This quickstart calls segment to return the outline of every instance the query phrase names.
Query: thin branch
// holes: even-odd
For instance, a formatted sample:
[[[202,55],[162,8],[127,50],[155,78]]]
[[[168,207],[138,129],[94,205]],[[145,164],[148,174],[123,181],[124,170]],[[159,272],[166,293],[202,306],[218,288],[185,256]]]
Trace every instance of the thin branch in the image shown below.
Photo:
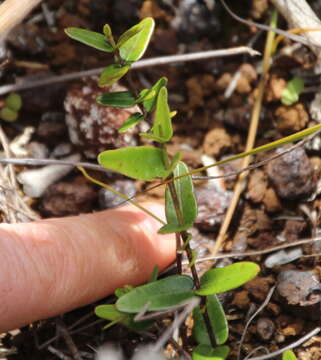
[[[314,237],[316,238],[303,239],[293,242],[276,246],[261,250],[250,251],[246,252],[234,253],[230,253],[213,256],[204,257],[196,259],[195,262],[196,263],[207,261],[211,261],[216,260],[230,258],[238,258],[256,256],[264,255],[273,252],[292,247],[295,247],[301,245],[309,244],[315,242],[321,241],[321,237]],[[189,261],[185,261],[184,260],[183,265],[188,265]]]
[[[260,55],[259,52],[249,47],[243,46],[227,49],[212,50],[187,54],[176,55],[157,57],[138,61],[132,65],[132,69],[139,69],[147,67],[165,65],[175,63],[195,61],[204,60],[217,57],[232,56],[246,53],[252,56]],[[0,86],[0,96],[10,92],[30,89],[46,85],[51,85],[57,83],[69,81],[85,77],[95,76],[101,73],[104,67],[66,74],[48,77],[42,79],[30,81],[31,80],[23,80],[15,84],[9,84]]]
[[[277,286],[273,286],[269,291],[264,301],[254,313],[247,322],[244,329],[239,345],[238,350],[237,356],[237,360],[240,360],[242,347],[248,328],[254,318],[266,307],[270,300],[273,294],[276,287]]]
[[[276,33],[292,40],[308,46],[312,44],[304,38],[304,37],[293,34],[291,34],[286,31],[266,25],[254,22],[254,21],[247,20],[239,16],[232,11],[227,5],[224,0],[220,0],[222,4],[225,9],[230,15],[232,17],[236,20],[248,26],[253,27],[253,26],[265,31],[270,31]],[[292,0],[285,0],[286,4],[287,2]],[[300,0],[294,0],[296,2]],[[321,47],[320,43],[318,46]],[[271,1],[276,2],[276,0]],[[307,26],[310,27],[312,26]]]

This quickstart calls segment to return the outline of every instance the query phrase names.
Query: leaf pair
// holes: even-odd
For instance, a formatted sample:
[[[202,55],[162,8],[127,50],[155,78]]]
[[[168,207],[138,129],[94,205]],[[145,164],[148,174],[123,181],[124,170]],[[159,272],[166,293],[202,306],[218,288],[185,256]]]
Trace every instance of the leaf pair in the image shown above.
[[[99,80],[98,85],[101,86],[111,85],[117,81],[127,73],[132,63],[140,59],[143,55],[148,45],[155,26],[154,20],[149,17],[144,19],[138,24],[134,26],[121,35],[117,44],[115,44],[109,25],[107,23],[103,29],[103,34],[88,30],[74,27],[70,27],[65,30],[66,34],[73,39],[99,50],[116,54],[116,60],[120,56],[120,60],[115,64],[110,65],[105,68],[101,74]]]

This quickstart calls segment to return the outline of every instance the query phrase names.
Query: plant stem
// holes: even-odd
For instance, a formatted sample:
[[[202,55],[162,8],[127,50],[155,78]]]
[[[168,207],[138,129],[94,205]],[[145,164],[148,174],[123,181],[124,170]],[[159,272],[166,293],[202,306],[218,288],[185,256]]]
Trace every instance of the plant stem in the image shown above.
[[[182,268],[181,261],[181,252],[178,251],[181,247],[181,243],[180,238],[183,242],[183,248],[185,249],[189,262],[192,275],[196,289],[200,289],[200,282],[196,267],[193,263],[193,254],[189,244],[189,234],[185,231],[181,232],[176,234],[176,239],[179,239],[179,247],[177,247],[177,257],[176,260],[178,265],[177,266],[181,273]],[[206,305],[206,297],[201,295],[201,306],[204,307],[204,312],[202,312],[203,317],[204,321],[209,337],[212,347],[216,347],[216,342],[210,320]],[[184,225],[184,220],[182,214],[178,197],[174,182],[169,182],[168,187],[172,197],[176,213],[177,218],[180,225]],[[164,159],[166,167],[169,167],[169,160],[168,155],[165,144],[161,144],[165,154]]]

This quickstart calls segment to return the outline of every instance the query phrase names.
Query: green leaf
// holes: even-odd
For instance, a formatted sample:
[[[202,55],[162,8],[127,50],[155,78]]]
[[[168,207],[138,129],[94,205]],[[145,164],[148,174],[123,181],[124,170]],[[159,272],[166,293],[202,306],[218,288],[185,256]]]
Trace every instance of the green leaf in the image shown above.
[[[159,234],[163,234],[176,233],[188,230],[190,228],[193,226],[193,223],[187,223],[182,225],[172,224],[167,224],[161,227],[158,231]]]
[[[286,88],[284,89],[282,93],[281,102],[285,105],[291,105],[299,100],[299,97],[304,88],[304,83],[303,79],[298,77],[294,77],[294,78],[290,80],[287,84]]]
[[[98,159],[99,164],[107,168],[132,178],[146,181],[154,179],[158,177],[161,178],[166,174],[167,170],[164,163],[163,158],[164,155],[163,150],[153,147],[147,146],[140,146],[136,147],[130,147],[105,151],[99,154]]]
[[[121,288],[117,288],[114,293],[118,298],[126,294],[134,289],[134,287],[130,285],[125,285],[125,286]]]
[[[226,359],[229,353],[229,347],[227,346],[221,346],[214,348],[208,345],[204,345],[202,344],[200,345],[199,345],[193,350],[192,355],[192,359],[195,360],[222,360]]]
[[[256,264],[252,262],[238,262],[233,264],[220,268],[211,269],[204,273],[202,277],[200,278],[201,288],[195,291],[196,294],[201,295],[207,295],[221,293],[238,287],[253,279],[257,275],[261,268]]]
[[[136,125],[142,121],[143,119],[144,121],[144,115],[140,113],[136,112],[128,117],[128,118],[124,123],[118,130],[119,133],[123,133],[125,132],[130,128]]]
[[[13,122],[17,120],[18,116],[18,112],[15,111],[7,107],[5,107],[0,110],[0,118],[5,121],[8,122]]]
[[[153,98],[154,97],[156,93],[155,90],[151,89],[144,89],[140,92],[140,96],[136,99],[136,104],[141,103],[141,102],[146,101]]]
[[[182,275],[174,275],[135,288],[130,292],[117,299],[116,306],[119,311],[130,313],[138,313],[148,304],[146,311],[156,311],[168,309],[168,308],[179,304],[190,299],[194,296],[192,291],[193,285],[193,281],[190,277]]]
[[[214,335],[217,344],[220,345],[224,344],[228,338],[229,331],[228,328],[228,323],[221,303],[216,295],[210,295],[206,297],[206,305]],[[202,315],[202,311],[199,306],[193,310],[194,325],[193,330],[193,335],[196,341],[200,344],[211,345],[210,339],[205,324],[204,319]]]
[[[111,28],[109,24],[105,24],[103,27],[103,32],[107,39],[108,38],[111,36],[112,36],[112,32]]]
[[[5,102],[6,107],[7,107],[13,111],[18,112],[21,108],[22,104],[22,100],[20,95],[16,93],[11,93],[6,97]]]
[[[125,66],[120,66],[116,64],[113,64],[108,66],[104,69],[100,75],[98,82],[98,85],[101,87],[108,85],[110,85],[116,82],[126,74],[130,68],[129,64]]]
[[[287,351],[283,352],[282,356],[282,360],[297,360],[297,358],[292,350],[285,350]]]
[[[115,107],[124,108],[132,107],[136,104],[134,95],[131,92],[127,91],[122,91],[120,92],[111,92],[100,95],[96,98],[97,103],[98,103],[105,106],[111,106]]]
[[[126,317],[128,315],[118,311],[115,305],[108,304],[106,305],[100,305],[95,307],[95,313],[97,316],[106,320],[113,321],[120,321]]]
[[[88,30],[74,27],[70,27],[65,29],[65,33],[70,37],[73,39],[92,47],[99,50],[106,52],[113,52],[114,50],[112,46],[107,42],[106,38],[103,34]]]
[[[178,228],[183,227],[185,231],[188,228],[193,224],[195,219],[197,215],[197,204],[194,193],[194,189],[192,180],[190,176],[186,176],[178,179],[174,181],[174,185],[176,190],[179,206],[181,210],[183,220],[184,224],[181,224],[177,217],[173,199],[172,198],[169,188],[169,185],[166,186],[165,197],[165,209],[166,217],[168,225],[165,225],[165,229],[169,229],[171,224],[175,228],[176,225]],[[189,171],[187,166],[182,162],[178,162],[177,166],[173,172],[173,176],[176,177],[186,174]]]
[[[129,328],[136,330],[144,330],[148,328],[153,325],[153,321],[149,320],[136,322],[134,320],[134,316],[129,314],[118,311],[115,305],[113,303],[112,305],[108,304],[109,305],[100,305],[95,308],[95,314],[99,317],[112,322],[106,325],[104,329],[108,328],[118,323],[120,323]]]
[[[156,91],[155,92],[155,96],[154,96],[150,99],[146,99],[143,103],[143,105],[146,111],[148,112],[153,111],[154,107],[155,107],[159,92],[162,87],[166,87],[168,81],[166,77],[162,77],[154,84],[150,90]],[[146,90],[148,89],[144,89],[141,93]]]
[[[153,269],[153,271],[150,277],[149,282],[153,282],[156,281],[159,275],[159,269],[158,265],[155,265]]]
[[[170,140],[173,134],[172,124],[171,121],[170,112],[168,104],[168,93],[166,87],[162,87],[159,91],[156,104],[156,108],[152,130],[152,134],[156,137],[162,139],[161,142],[166,142]]]
[[[155,26],[154,20],[149,17],[144,19],[138,24],[133,27],[124,33],[120,38],[117,45],[119,49],[120,56],[124,61],[129,62],[133,62],[139,60],[143,55],[148,45]]]

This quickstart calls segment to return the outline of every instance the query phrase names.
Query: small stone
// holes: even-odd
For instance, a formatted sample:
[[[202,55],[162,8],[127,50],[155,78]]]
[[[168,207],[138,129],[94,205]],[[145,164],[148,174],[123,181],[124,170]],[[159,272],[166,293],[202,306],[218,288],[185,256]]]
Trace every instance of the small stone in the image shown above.
[[[61,137],[65,135],[67,130],[65,123],[65,115],[61,112],[50,111],[44,113],[41,118],[41,120],[35,133],[40,137],[48,141],[52,141],[56,143],[57,137]]]
[[[107,209],[116,207],[124,203],[124,200],[122,199],[118,196],[110,191],[106,189],[103,188],[99,190],[98,198],[99,200],[99,204],[101,209]],[[135,196],[136,192],[135,184],[134,181],[126,180],[118,180],[111,184],[110,184],[113,188],[119,192],[123,193],[125,195],[129,198]]]
[[[272,76],[269,80],[265,97],[267,102],[277,101],[281,99],[283,91],[286,87],[286,83],[285,79],[276,77],[277,76],[273,75]]]
[[[258,203],[262,201],[265,195],[267,187],[267,178],[265,173],[261,170],[254,170],[251,174],[249,179],[248,186],[248,191],[247,195],[254,203]]]
[[[273,335],[275,330],[275,326],[273,321],[270,319],[266,317],[262,317],[258,319],[256,327],[257,327],[257,332],[261,339],[265,341],[267,341],[271,339]]]
[[[264,264],[267,268],[271,268],[285,264],[289,263],[298,259],[303,255],[303,252],[301,248],[295,248],[287,251],[283,250],[281,250],[270,255],[266,258]]]
[[[281,299],[286,305],[289,310],[308,319],[320,319],[321,287],[320,283],[315,276],[309,271],[287,270],[280,272],[277,279],[277,292]]]
[[[196,226],[205,231],[211,231],[215,228],[220,225],[225,215],[225,212],[229,204],[232,194],[230,191],[225,191],[219,190],[210,180],[206,185],[206,186],[196,189],[196,196],[198,204],[198,215],[195,222]]]
[[[49,187],[41,201],[41,206],[44,212],[47,216],[54,217],[73,215],[77,215],[81,213],[87,213],[92,210],[93,202],[97,199],[97,194],[93,187],[86,183],[79,183],[75,181],[71,183],[61,182],[53,185]]]
[[[224,128],[217,128],[210,130],[206,135],[204,140],[203,147],[204,151],[207,155],[217,157],[223,154],[229,149],[231,148],[232,144],[232,139],[230,135],[228,134]]]
[[[36,159],[43,159],[48,158],[49,152],[49,151],[46,145],[42,143],[34,141],[33,141],[26,145],[26,147],[27,151],[30,157]]]
[[[135,135],[140,131],[135,128],[131,129],[123,134],[119,134],[117,130],[127,119],[132,114],[139,111],[137,107],[122,109],[124,108],[106,107],[96,103],[96,98],[104,92],[113,91],[111,92],[125,91],[125,88],[117,84],[107,87],[103,91],[98,86],[95,79],[90,79],[85,82],[77,83],[70,87],[64,102],[66,111],[66,120],[71,142],[75,145],[82,149],[85,155],[90,158],[96,158],[99,153],[105,150],[121,148],[127,146],[134,146],[138,143]]]
[[[316,189],[316,181],[312,164],[310,162],[305,152],[302,148],[297,148],[269,162],[267,166],[267,172],[269,179],[273,184],[278,195],[284,199],[292,200],[308,196]],[[279,153],[285,151],[282,149],[277,149],[276,152]]]
[[[249,293],[252,296],[257,300],[261,302],[265,300],[268,293],[271,287],[274,283],[274,278],[270,277],[256,277],[256,278],[245,284],[244,287]]]
[[[308,123],[309,117],[303,105],[299,103],[291,106],[282,106],[278,107],[275,113],[276,117],[275,121],[277,129],[281,131],[284,134],[288,134],[304,129]]]
[[[59,143],[53,150],[51,153],[51,158],[61,158],[69,155],[72,153],[73,149],[72,145],[69,143]]]
[[[262,200],[265,206],[267,212],[276,212],[281,210],[282,208],[282,206],[278,197],[274,189],[270,187],[269,186],[266,191]]]

